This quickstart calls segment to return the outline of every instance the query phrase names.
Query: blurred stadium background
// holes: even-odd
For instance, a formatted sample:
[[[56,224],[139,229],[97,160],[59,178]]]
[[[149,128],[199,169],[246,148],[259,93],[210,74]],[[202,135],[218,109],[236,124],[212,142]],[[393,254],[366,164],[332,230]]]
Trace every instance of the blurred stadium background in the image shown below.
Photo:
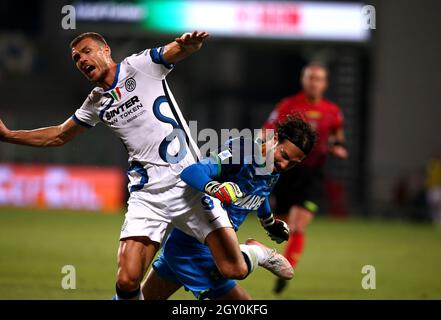
[[[292,285],[279,297],[285,299],[441,299],[441,281],[436,272],[441,269],[441,228],[433,220],[427,197],[430,191],[440,187],[441,135],[440,129],[441,109],[439,105],[441,54],[439,40],[441,3],[437,1],[283,1],[228,1],[211,1],[212,5],[238,7],[243,18],[234,28],[221,20],[218,15],[205,12],[204,19],[196,19],[192,16],[207,1],[42,1],[26,2],[3,0],[0,4],[0,116],[11,129],[27,129],[61,123],[82,104],[91,87],[73,65],[68,45],[72,38],[84,31],[98,31],[107,38],[117,62],[129,54],[170,42],[175,35],[197,28],[209,31],[212,36],[200,52],[178,65],[167,79],[187,120],[198,120],[198,128],[259,128],[280,99],[299,90],[299,72],[308,61],[317,60],[326,63],[330,71],[330,87],[326,95],[343,109],[350,160],[344,162],[328,159],[325,185],[328,196],[322,213],[309,229],[307,247]],[[126,196],[126,153],[120,141],[101,125],[62,148],[42,150],[0,143],[0,299],[107,299],[112,296],[116,269],[116,252]],[[254,298],[273,299],[271,275],[260,270],[242,283]],[[364,5],[373,5],[376,10],[376,30],[364,30],[357,26]],[[69,264],[77,267],[77,290],[63,290],[61,267]],[[377,272],[377,290],[362,290],[362,265],[374,265]],[[63,5],[75,5],[77,17],[75,31],[61,28]],[[239,234],[241,239],[252,236],[266,240],[266,235],[251,217]],[[249,18],[255,26],[244,33],[239,26]],[[176,298],[192,298],[189,294],[180,291]]]

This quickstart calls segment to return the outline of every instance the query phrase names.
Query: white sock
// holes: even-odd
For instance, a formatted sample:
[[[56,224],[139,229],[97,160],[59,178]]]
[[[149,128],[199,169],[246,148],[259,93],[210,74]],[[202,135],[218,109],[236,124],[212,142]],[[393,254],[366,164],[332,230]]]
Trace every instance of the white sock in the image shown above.
[[[251,270],[249,270],[249,273],[253,272],[257,265],[258,265],[262,262],[267,258],[263,249],[256,245],[249,245],[241,244],[240,247],[241,251],[248,257],[251,264]]]
[[[256,245],[248,245],[249,249],[253,251],[255,254],[257,258],[257,261],[259,265],[267,259],[267,255],[265,250],[263,250],[260,246]]]
[[[250,264],[249,266],[247,262],[247,264],[249,269],[248,271],[248,275],[253,272],[256,267],[258,264],[258,262],[256,254],[254,251],[255,250],[250,249],[248,245],[242,244],[241,243],[240,248],[242,253],[248,257],[248,261]]]

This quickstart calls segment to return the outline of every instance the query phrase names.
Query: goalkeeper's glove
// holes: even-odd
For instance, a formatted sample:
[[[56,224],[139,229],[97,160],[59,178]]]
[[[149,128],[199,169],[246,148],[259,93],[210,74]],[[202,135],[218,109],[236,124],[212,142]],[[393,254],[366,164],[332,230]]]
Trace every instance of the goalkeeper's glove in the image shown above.
[[[264,219],[260,219],[261,224],[267,232],[268,236],[274,241],[279,244],[283,242],[283,241],[287,241],[289,238],[290,231],[288,225],[284,221],[277,219],[274,218],[273,214],[271,214],[270,217]]]
[[[243,197],[243,194],[237,184],[230,182],[226,182],[222,183],[215,181],[209,181],[205,186],[205,192],[211,196],[215,197],[220,200],[224,204],[228,205],[235,202],[239,198]]]

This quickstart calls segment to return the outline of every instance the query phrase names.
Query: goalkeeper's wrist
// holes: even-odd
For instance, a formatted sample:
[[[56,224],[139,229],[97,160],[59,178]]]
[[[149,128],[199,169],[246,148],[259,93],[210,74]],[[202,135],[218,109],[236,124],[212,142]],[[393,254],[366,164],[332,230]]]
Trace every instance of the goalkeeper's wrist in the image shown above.
[[[204,188],[204,192],[212,196],[214,195],[214,191],[213,190],[215,187],[220,185],[219,181],[211,180],[205,184]]]
[[[273,225],[275,223],[275,219],[273,213],[271,213],[269,217],[264,218],[260,218],[260,222],[263,227],[266,228]]]

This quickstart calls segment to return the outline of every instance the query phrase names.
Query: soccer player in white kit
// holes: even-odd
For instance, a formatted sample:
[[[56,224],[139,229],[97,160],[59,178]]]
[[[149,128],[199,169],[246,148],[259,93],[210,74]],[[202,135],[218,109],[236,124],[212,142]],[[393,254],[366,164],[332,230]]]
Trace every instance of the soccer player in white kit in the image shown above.
[[[182,170],[196,161],[197,147],[188,134],[188,128],[164,79],[176,63],[200,49],[208,33],[196,32],[187,33],[163,47],[148,49],[128,57],[118,64],[111,59],[111,50],[102,35],[91,32],[81,34],[71,42],[72,57],[78,69],[96,86],[73,116],[60,125],[32,130],[9,130],[0,119],[0,141],[40,147],[59,146],[68,142],[79,134],[101,122],[114,131],[126,147],[130,166],[128,170],[130,195],[125,221],[121,230],[116,287],[116,299],[142,299],[140,284],[168,229],[172,224],[209,246],[221,274],[226,278],[242,279],[248,275],[258,263],[256,256],[262,255],[262,250],[256,247],[243,245],[239,248],[238,241],[227,215],[216,198],[209,205],[201,202],[203,195],[186,185],[179,177]]]

